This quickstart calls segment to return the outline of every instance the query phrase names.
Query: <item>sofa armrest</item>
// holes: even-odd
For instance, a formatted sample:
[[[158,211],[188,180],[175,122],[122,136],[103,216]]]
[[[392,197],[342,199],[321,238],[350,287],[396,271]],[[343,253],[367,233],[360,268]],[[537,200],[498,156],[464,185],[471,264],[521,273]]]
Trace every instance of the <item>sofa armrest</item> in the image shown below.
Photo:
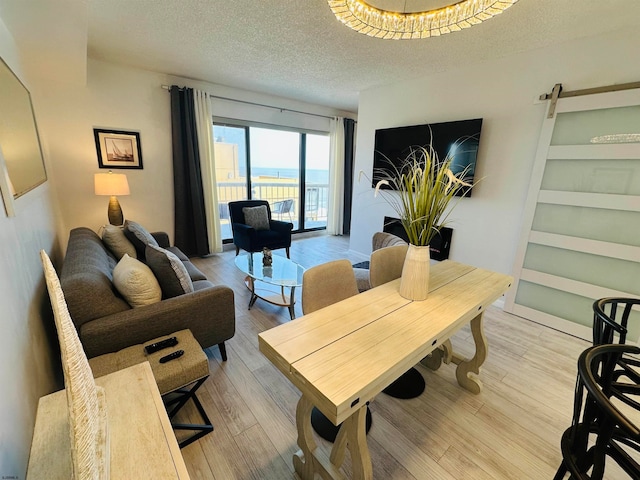
[[[188,328],[204,349],[225,341],[235,334],[235,310],[233,289],[225,286],[215,286],[165,300],[147,306],[135,308],[93,320],[81,325],[80,336],[86,355],[90,358],[107,353],[118,351],[126,347],[147,342],[154,338]]]
[[[170,247],[170,243],[168,234],[165,232],[150,232],[157,242],[158,242],[159,246],[166,249],[166,248]]]

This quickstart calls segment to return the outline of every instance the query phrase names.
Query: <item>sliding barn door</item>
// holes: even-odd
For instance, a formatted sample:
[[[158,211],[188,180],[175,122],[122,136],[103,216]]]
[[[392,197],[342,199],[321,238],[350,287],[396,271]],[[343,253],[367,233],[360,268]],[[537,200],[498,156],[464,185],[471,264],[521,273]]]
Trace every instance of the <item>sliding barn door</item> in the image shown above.
[[[554,114],[543,125],[523,219],[523,229],[514,267],[516,282],[505,303],[506,311],[586,339],[591,341],[592,305],[595,299],[611,296],[640,297],[640,89],[629,90],[558,99]],[[634,326],[628,339],[637,341],[640,330],[640,312],[634,311]]]

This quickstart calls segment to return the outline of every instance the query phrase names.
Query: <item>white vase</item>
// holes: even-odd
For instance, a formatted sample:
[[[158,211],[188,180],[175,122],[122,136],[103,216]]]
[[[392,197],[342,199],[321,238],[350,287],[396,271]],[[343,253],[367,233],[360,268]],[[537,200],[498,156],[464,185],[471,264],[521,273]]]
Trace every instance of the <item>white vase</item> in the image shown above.
[[[429,289],[430,261],[430,251],[429,246],[417,246],[410,244],[404,261],[399,292],[402,297],[412,300],[426,300]]]

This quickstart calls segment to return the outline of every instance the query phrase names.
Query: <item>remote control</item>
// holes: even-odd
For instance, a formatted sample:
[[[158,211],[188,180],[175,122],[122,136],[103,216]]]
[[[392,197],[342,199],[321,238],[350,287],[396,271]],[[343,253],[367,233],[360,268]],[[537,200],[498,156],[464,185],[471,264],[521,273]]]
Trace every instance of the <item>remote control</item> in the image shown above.
[[[169,338],[149,345],[145,347],[146,352],[149,354],[156,352],[165,348],[171,347],[177,345],[178,342],[176,337],[171,337]]]
[[[161,363],[165,363],[172,360],[180,357],[184,354],[184,350],[179,350],[160,358],[159,361]]]

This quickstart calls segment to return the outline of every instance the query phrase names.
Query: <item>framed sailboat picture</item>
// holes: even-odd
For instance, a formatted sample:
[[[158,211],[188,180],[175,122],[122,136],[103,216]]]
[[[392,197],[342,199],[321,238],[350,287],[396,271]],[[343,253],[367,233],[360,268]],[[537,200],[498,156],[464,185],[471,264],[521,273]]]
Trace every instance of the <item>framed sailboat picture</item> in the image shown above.
[[[143,167],[141,151],[140,136],[138,132],[98,129],[94,129],[94,134],[98,158],[99,168],[105,168],[112,169],[116,168],[125,169],[142,169]]]

